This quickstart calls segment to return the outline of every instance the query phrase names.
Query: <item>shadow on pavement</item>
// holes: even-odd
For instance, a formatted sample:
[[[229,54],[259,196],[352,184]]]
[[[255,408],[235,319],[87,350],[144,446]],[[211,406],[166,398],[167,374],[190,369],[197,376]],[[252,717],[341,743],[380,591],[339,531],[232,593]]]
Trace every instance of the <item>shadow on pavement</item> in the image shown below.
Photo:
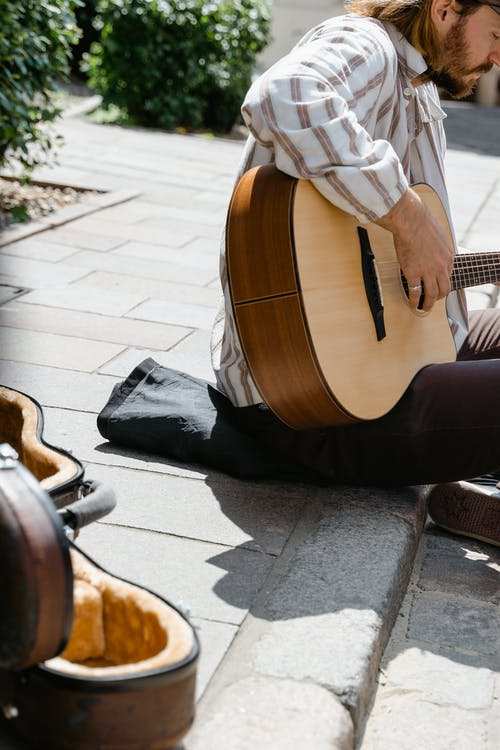
[[[485,107],[472,104],[444,102],[443,108],[447,115],[444,124],[448,148],[463,151],[468,151],[491,156],[500,156],[500,140],[498,136],[500,121],[500,107]]]

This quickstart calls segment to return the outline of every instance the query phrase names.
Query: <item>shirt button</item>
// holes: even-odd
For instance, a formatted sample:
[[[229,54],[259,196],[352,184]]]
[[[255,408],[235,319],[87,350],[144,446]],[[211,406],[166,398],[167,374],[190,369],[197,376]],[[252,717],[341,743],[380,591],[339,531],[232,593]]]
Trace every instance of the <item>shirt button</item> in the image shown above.
[[[412,96],[412,92],[410,88],[405,88],[403,92],[405,96],[406,97],[410,97]]]

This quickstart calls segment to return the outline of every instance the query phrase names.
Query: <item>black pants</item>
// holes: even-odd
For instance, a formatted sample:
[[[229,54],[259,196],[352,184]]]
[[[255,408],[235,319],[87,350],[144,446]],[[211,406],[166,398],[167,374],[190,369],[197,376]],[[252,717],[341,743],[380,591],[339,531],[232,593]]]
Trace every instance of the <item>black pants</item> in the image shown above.
[[[376,420],[332,428],[297,431],[284,426],[268,409],[256,406],[239,409],[239,416],[246,429],[271,450],[333,482],[371,486],[395,486],[417,484],[433,484],[469,478],[500,470],[500,310],[488,310],[470,313],[470,333],[460,351],[456,362],[428,366],[418,373],[402,397],[389,413]]]

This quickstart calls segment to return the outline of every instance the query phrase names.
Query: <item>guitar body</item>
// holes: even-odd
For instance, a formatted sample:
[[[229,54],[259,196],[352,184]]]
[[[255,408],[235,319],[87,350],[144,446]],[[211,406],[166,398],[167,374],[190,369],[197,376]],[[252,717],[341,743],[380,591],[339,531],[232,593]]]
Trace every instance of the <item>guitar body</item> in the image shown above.
[[[264,401],[285,424],[296,429],[331,426],[381,417],[395,405],[419,370],[429,364],[456,360],[456,349],[446,313],[445,300],[439,300],[429,313],[409,308],[391,233],[372,223],[364,227],[372,253],[372,276],[364,274],[359,226],[356,218],[335,207],[319,193],[310,181],[295,179],[268,165],[247,171],[236,187],[230,206],[226,232],[228,272],[234,316],[247,364]],[[415,188],[454,244],[446,214],[436,193],[424,184]]]

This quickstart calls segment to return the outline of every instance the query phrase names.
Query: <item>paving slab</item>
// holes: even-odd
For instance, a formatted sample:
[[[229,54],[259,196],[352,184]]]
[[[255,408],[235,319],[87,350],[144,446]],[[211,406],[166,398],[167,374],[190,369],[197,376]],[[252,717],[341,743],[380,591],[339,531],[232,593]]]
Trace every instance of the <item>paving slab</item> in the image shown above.
[[[119,222],[125,225],[134,224],[152,216],[158,215],[162,215],[165,207],[161,204],[140,199],[135,201],[105,209],[99,212],[98,217],[100,221],[109,221],[114,223]]]
[[[2,343],[1,354],[2,359],[85,372],[92,372],[124,350],[124,346],[109,343],[47,333],[34,332],[12,328],[0,327],[0,338]]]
[[[498,250],[499,241],[498,240],[498,234],[495,229],[489,229],[479,228],[478,230],[469,230],[467,237],[471,248],[484,252],[493,251]]]
[[[77,249],[86,249],[95,251],[106,252],[111,249],[118,247],[126,240],[122,237],[116,237],[94,233],[87,231],[75,231],[72,225],[65,226],[49,231],[43,235],[46,240],[52,243],[59,243],[66,246],[71,246]]]
[[[177,282],[176,283],[159,279],[140,277],[129,274],[103,271],[94,271],[74,283],[79,286],[89,286],[112,290],[135,293],[154,298],[199,305],[214,308],[218,306],[221,295],[220,284],[211,288],[197,285]],[[143,325],[144,329],[150,327]]]
[[[31,304],[99,314],[103,315],[120,317],[133,310],[145,300],[144,295],[109,290],[104,296],[102,290],[89,287],[84,288],[71,285],[56,285],[48,289],[41,289],[30,292],[23,297],[23,304]]]
[[[93,170],[93,182],[104,186],[110,190],[125,186],[132,187],[142,193],[153,184],[174,184],[182,179],[182,184],[190,187],[200,189],[200,185],[195,172],[190,173],[189,177],[179,169],[176,174],[172,174],[172,169],[167,173],[145,167],[132,166],[124,162],[120,163],[118,156],[114,161],[104,155],[98,167]],[[80,156],[72,156],[68,159],[74,170],[78,173],[85,168],[85,160]]]
[[[183,231],[179,223],[175,219],[158,226],[149,226],[147,220],[133,225],[123,225],[119,222],[101,221],[93,216],[80,219],[72,223],[72,231],[78,233],[82,232],[95,236],[109,238],[118,245],[123,244],[123,240],[133,240],[163,245],[164,244],[174,247],[180,247],[184,245],[196,236],[192,229],[192,224]]]
[[[15,328],[52,333],[84,339],[103,341],[134,347],[153,348],[161,351],[173,347],[190,333],[190,329],[177,326],[101,315],[91,312],[67,310],[62,315],[60,309],[38,305],[26,305],[17,302],[0,307],[0,325]],[[138,352],[135,364],[142,360]],[[140,295],[145,293],[139,290]]]
[[[81,268],[112,272],[124,274],[127,270],[130,276],[163,280],[167,282],[204,286],[214,280],[217,276],[215,269],[202,269],[186,266],[181,263],[155,262],[136,258],[133,263],[124,264],[123,258],[114,254],[83,251],[72,257],[72,262],[76,264]]]
[[[49,262],[45,262],[6,255],[1,258],[0,277],[3,283],[16,284],[25,287],[50,288],[63,284],[67,284],[85,276],[88,272],[85,267],[80,267],[76,264],[70,263],[60,262],[56,264]]]
[[[42,240],[36,235],[17,242],[13,244],[2,247],[2,254],[11,255],[28,259],[55,263],[68,258],[77,252],[74,247]]]
[[[138,304],[128,312],[126,316],[135,319],[157,322],[180,326],[183,325],[195,329],[209,331],[212,329],[217,309],[197,304],[174,301],[160,300],[150,299]]]
[[[419,582],[419,590],[429,592],[440,592],[445,585],[449,593],[472,598],[482,602],[500,604],[500,554],[485,547],[482,551],[462,548],[461,554],[457,554],[456,540],[448,537],[432,536],[427,539],[426,552],[422,562],[422,567]]]
[[[223,192],[195,189],[187,187],[182,187],[164,184],[153,189],[147,188],[142,197],[145,201],[162,205],[167,204],[182,207],[189,204],[195,211],[199,207],[203,209],[213,209],[220,212],[221,216],[225,217],[231,194],[231,188]]]
[[[26,224],[15,224],[4,228],[0,234],[0,246],[9,244],[30,236],[35,235],[39,232],[43,232],[46,228],[45,224],[40,220],[35,219]]]
[[[443,105],[447,115],[444,125],[447,136],[448,148],[465,155],[476,156],[500,157],[500,146],[498,142],[497,134],[499,117],[498,108],[494,107],[480,106],[478,104],[448,101]]]
[[[213,384],[215,380],[215,376],[211,366],[210,344],[211,332],[206,329],[194,331],[177,343],[166,353],[162,364],[177,369],[191,373],[196,376],[206,380]],[[213,318],[215,318],[215,307],[214,312]],[[163,356],[160,352],[159,356]]]
[[[159,202],[148,202],[144,200],[136,200],[132,204],[128,203],[112,207],[99,212],[98,217],[99,221],[118,221],[126,225],[140,223],[148,219],[175,219],[181,224],[192,224],[192,209],[191,202],[182,201],[179,206],[166,201]],[[203,224],[216,226],[220,231],[220,224],[224,220],[227,208],[222,201],[218,201],[219,211],[214,210],[214,204],[209,209],[198,205],[196,216],[196,224]]]
[[[130,159],[124,160],[123,153],[116,149],[104,155],[102,166],[107,168],[114,174],[133,179],[139,174],[139,179],[147,175],[149,181],[157,183],[168,183],[174,181],[179,184],[194,185],[207,188],[216,180],[218,175],[224,176],[229,173],[229,169],[222,159],[220,163],[192,153],[186,159],[185,149],[181,143],[179,152],[166,154],[157,152],[154,160],[150,151],[138,147],[134,152],[130,152]],[[72,157],[72,163],[76,165],[81,164],[81,157]],[[133,137],[130,141],[131,149],[136,144]],[[199,142],[195,143],[193,138],[193,145],[200,147]],[[138,138],[138,144],[144,139]]]
[[[477,225],[478,218],[485,207],[485,202],[493,189],[496,181],[496,177],[492,175],[485,184],[480,181],[475,180],[473,175],[466,177],[459,172],[451,183],[458,182],[464,179],[470,180],[470,194],[465,194],[461,191],[454,194],[451,190],[450,201],[453,201],[454,214],[455,218],[453,224],[458,243],[463,245],[469,250],[474,250],[474,246],[470,244],[469,233],[473,227]]]
[[[218,267],[220,248],[220,241],[202,238],[197,240],[193,240],[179,248],[172,248],[165,245],[152,245],[141,242],[128,242],[116,249],[112,254],[134,258],[170,263],[171,262],[196,268],[208,268],[214,273]]]
[[[443,646],[475,651],[486,656],[493,656],[497,654],[500,641],[500,618],[497,606],[473,600],[459,599],[443,600],[443,597],[430,594],[422,594],[415,602],[412,611],[408,633],[409,637],[422,643],[432,642],[438,637]]]
[[[438,705],[426,700],[425,694],[411,693],[401,693],[394,691],[379,705],[371,734],[363,744],[363,750],[406,750],[422,748],[432,748],[432,750],[472,750],[487,750],[487,731],[482,714],[470,712],[467,723],[462,722],[462,711],[454,706]]]
[[[113,574],[133,581],[155,592],[174,603],[182,602],[190,607],[191,616],[240,626],[273,564],[274,557],[240,548],[236,548],[137,529],[118,526],[107,523],[98,522],[83,530],[78,540],[78,546]],[[222,598],[218,592],[221,587],[228,593]],[[141,503],[142,499],[139,495],[136,502]],[[219,563],[223,558],[225,568]]]
[[[236,170],[236,165],[231,176],[222,175],[216,176],[210,173],[211,166],[206,165],[187,168],[186,162],[178,161],[170,157],[167,171],[149,170],[140,170],[118,161],[103,160],[101,167],[94,170],[94,183],[97,181],[103,186],[110,190],[125,186],[143,192],[150,190],[152,185],[172,187],[179,186],[197,191],[208,190],[221,194],[226,194],[231,188]],[[82,159],[72,157],[71,161],[77,173],[86,165]],[[113,177],[109,176],[110,171],[114,172]]]
[[[497,185],[497,188],[491,195],[483,207],[479,218],[481,223],[486,227],[489,227],[491,232],[494,232],[498,213],[498,202],[500,198],[500,190]]]
[[[494,711],[490,711],[488,725],[488,742],[487,746],[488,750],[495,750],[498,746],[498,739],[500,736],[500,712],[496,710]],[[495,676],[495,687],[493,699],[495,707],[496,706],[500,705],[500,674],[497,672]]]
[[[453,705],[468,710],[490,709],[494,695],[495,684],[495,674],[489,669],[455,662],[448,657],[415,647],[411,647],[399,652],[383,672],[383,684],[390,690],[425,695],[428,702],[444,706]]]
[[[184,251],[189,253],[200,260],[204,257],[208,256],[211,263],[215,255],[218,267],[220,252],[220,234],[216,240],[199,237],[189,243],[185,246]]]
[[[177,239],[179,236],[179,241],[178,246],[185,246],[192,238],[192,236],[180,235],[172,234],[182,229],[192,229],[193,225],[186,219],[183,221],[174,217],[167,218],[161,217],[153,217],[142,221],[137,226],[146,240],[151,235],[153,243],[155,241],[154,237],[158,236],[158,242],[165,241],[160,238],[173,236]],[[210,238],[215,241],[219,241],[222,228],[222,221],[217,218],[214,224],[213,220],[209,223],[196,222],[196,237]],[[184,236],[184,240],[180,239]]]
[[[211,365],[209,344],[210,334],[209,330],[199,331],[190,331],[167,351],[149,350],[130,348],[104,365],[100,372],[125,378],[136,366],[147,357],[153,358],[158,364],[185,372],[214,384],[215,378]]]
[[[0,306],[19,298],[23,295],[27,293],[27,290],[19,285],[15,284],[4,284],[0,279]]]
[[[276,556],[281,553],[306,504],[314,492],[309,487],[292,484],[245,482],[219,474],[204,480],[170,477],[167,484],[163,474],[87,463],[86,474],[115,488],[119,501],[111,518],[114,525],[168,533],[178,536],[254,550]]]
[[[468,308],[470,310],[481,310],[491,306],[491,287],[485,287],[484,290],[480,288],[479,290],[473,289],[466,290],[466,296]]]
[[[44,407],[56,407],[95,414],[101,410],[118,378],[110,376],[91,374],[82,372],[59,369],[53,366],[42,366],[4,360],[0,360],[0,383],[4,385],[28,394],[35,399]]]

